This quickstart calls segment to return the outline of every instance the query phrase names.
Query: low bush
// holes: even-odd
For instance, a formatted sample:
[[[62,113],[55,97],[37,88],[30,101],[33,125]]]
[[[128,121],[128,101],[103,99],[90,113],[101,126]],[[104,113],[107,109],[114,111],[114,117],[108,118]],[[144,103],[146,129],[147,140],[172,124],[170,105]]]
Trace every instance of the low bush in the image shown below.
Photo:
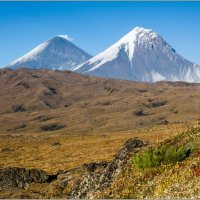
[[[160,166],[162,164],[166,164],[180,162],[187,158],[192,152],[195,149],[194,144],[189,143],[184,145],[177,147],[179,146],[171,146],[163,145],[159,147],[152,148],[144,152],[136,154],[133,158],[133,163],[135,164],[136,168],[144,169],[147,168],[152,168]]]

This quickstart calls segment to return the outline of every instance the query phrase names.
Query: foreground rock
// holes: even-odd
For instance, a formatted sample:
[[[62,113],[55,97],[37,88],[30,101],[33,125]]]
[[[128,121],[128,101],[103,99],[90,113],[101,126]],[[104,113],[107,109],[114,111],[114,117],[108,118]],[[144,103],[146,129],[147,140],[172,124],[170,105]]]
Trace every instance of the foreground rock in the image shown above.
[[[11,167],[0,169],[0,198],[56,198],[65,198],[67,194],[67,198],[95,198],[95,193],[107,187],[112,183],[134,153],[138,152],[142,148],[148,144],[137,139],[129,139],[124,145],[121,150],[117,153],[113,160],[109,162],[103,161],[105,162],[85,164],[77,168],[72,169],[67,171],[58,171],[57,174],[49,174],[44,171],[36,169],[27,169],[23,168]]]
[[[49,175],[45,172],[41,170],[33,169],[27,170],[29,169],[21,168],[13,168],[12,167],[8,168],[0,169],[0,188],[3,189],[9,188],[12,187],[17,187],[22,189],[25,188],[26,185],[32,183],[32,182],[39,183],[50,182],[51,176]]]
[[[124,166],[133,154],[138,152],[141,148],[147,145],[148,144],[143,142],[137,139],[129,139],[124,145],[122,149],[118,152],[113,160],[109,163],[105,169],[99,172],[92,172],[86,175],[77,187],[69,193],[67,194],[67,198],[95,198],[95,193],[107,187],[112,183],[116,176],[120,173]]]

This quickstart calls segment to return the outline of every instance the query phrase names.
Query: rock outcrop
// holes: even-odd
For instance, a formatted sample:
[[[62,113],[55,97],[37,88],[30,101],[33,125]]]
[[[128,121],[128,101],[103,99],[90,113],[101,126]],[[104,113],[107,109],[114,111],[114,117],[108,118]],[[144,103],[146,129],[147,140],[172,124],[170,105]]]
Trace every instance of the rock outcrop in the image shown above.
[[[0,169],[0,198],[62,198],[67,196],[67,198],[95,198],[96,193],[111,185],[117,176],[123,169],[130,158],[136,153],[143,147],[148,144],[137,139],[129,139],[124,145],[121,150],[117,153],[113,160],[109,162],[105,161],[99,163],[93,162],[94,163],[85,164],[79,167],[65,171],[61,170],[54,174],[49,174],[44,171],[36,169],[28,169],[15,167],[11,167]]]
[[[7,167],[9,168],[0,169],[0,190],[13,187],[17,187],[21,189],[23,189],[27,186],[26,185],[34,182],[35,183],[41,183],[50,182],[54,179],[56,179],[56,175],[48,175],[45,171],[34,169],[29,169],[13,167]]]
[[[144,142],[137,139],[129,139],[124,145],[122,149],[118,152],[113,160],[108,164],[106,168],[101,171],[95,172],[91,172],[86,175],[85,176],[75,189],[70,192],[67,194],[67,198],[95,198],[95,193],[107,187],[112,183],[115,178],[122,170],[124,166],[133,154],[138,152],[141,148],[147,145],[148,144]]]

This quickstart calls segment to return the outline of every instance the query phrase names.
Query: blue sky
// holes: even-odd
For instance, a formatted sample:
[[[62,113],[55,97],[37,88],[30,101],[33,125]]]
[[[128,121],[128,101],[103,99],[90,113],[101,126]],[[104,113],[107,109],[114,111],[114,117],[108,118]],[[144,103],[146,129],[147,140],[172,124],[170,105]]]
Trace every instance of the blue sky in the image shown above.
[[[158,33],[170,44],[174,47],[179,54],[192,61],[200,64],[200,2],[0,2],[0,66],[4,66],[10,62],[23,55],[36,46],[50,38],[60,34],[66,34],[75,39],[74,43],[84,50],[92,55],[95,55],[114,43],[124,35],[136,26],[153,29]]]

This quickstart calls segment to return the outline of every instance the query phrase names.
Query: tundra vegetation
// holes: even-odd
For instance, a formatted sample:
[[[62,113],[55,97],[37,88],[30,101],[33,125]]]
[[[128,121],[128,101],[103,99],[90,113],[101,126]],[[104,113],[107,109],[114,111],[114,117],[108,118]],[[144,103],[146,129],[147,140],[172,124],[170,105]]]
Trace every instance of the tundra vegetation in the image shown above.
[[[187,198],[199,198],[200,196],[200,147],[200,127],[196,126],[165,140],[145,149],[133,156],[124,168],[124,169],[110,187],[99,193],[97,197],[106,198],[129,198],[133,199],[138,198],[170,198],[174,199]]]
[[[107,190],[101,187],[92,195],[96,198],[160,198],[164,197],[179,198],[199,197],[199,177],[200,173],[199,160],[199,133],[197,128],[191,129],[199,118],[200,109],[200,84],[179,82],[142,83],[86,76],[66,71],[35,70],[25,69],[12,70],[8,69],[0,69],[0,76],[0,198],[65,198],[67,193],[72,194],[72,192],[87,176],[97,178],[99,173],[103,176],[104,172],[109,175],[109,166],[112,171],[112,180],[105,176]],[[116,156],[127,141],[134,138],[149,143],[147,147],[141,149],[129,158],[127,164],[123,159],[119,161]],[[86,185],[85,189],[90,187]]]

